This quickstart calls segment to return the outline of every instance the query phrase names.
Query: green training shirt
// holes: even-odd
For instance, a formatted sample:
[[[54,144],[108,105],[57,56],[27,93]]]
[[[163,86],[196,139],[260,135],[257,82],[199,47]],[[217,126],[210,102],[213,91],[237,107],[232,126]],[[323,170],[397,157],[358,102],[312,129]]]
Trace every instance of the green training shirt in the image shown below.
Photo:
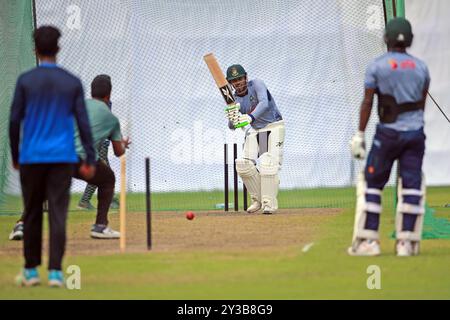
[[[107,139],[113,141],[122,141],[122,136],[120,128],[120,123],[117,117],[112,114],[105,102],[95,99],[88,99],[86,102],[86,106],[96,154],[96,159],[98,159],[98,148],[103,141]],[[75,134],[76,153],[80,158],[85,159],[86,155],[79,136],[78,127]]]

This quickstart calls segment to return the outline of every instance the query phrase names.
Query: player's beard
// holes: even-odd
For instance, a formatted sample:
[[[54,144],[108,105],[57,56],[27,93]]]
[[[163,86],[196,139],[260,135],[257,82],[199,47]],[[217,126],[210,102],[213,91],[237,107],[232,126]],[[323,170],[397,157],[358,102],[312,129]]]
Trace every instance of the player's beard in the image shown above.
[[[233,84],[233,86],[237,95],[240,96],[244,96],[247,92],[248,86],[247,79],[240,81]]]

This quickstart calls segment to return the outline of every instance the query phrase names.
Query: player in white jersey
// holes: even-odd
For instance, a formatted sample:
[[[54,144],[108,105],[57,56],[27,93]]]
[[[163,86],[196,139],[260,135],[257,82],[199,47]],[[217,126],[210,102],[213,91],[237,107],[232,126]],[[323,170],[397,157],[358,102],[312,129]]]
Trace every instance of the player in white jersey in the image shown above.
[[[236,102],[236,107],[227,108],[226,112],[229,122],[230,129],[239,128],[246,124],[250,125],[246,132],[243,156],[236,160],[236,170],[243,181],[251,197],[252,202],[246,212],[252,213],[262,209],[264,214],[272,214],[279,208],[277,199],[279,184],[278,173],[282,164],[285,129],[284,122],[273,98],[263,81],[256,79],[248,81],[246,70],[239,64],[230,66],[227,70],[227,80],[235,90],[234,95]]]

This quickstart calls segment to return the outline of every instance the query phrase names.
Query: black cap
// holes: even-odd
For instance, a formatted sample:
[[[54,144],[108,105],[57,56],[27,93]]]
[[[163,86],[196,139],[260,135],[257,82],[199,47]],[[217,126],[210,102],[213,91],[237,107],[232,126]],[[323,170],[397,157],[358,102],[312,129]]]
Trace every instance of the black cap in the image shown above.
[[[401,17],[396,18],[392,19],[388,22],[386,26],[385,33],[386,41],[389,47],[408,47],[411,45],[413,37],[411,25],[409,21]]]

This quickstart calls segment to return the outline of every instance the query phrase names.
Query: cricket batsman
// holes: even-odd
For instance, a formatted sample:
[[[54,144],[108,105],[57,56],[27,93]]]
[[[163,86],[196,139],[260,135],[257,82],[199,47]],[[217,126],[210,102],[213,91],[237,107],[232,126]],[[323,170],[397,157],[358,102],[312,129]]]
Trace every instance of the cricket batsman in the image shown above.
[[[394,161],[398,160],[400,177],[398,189],[398,204],[396,210],[396,256],[418,255],[422,232],[424,212],[425,185],[422,175],[422,165],[425,147],[424,120],[424,107],[430,80],[428,69],[424,62],[406,52],[406,48],[411,45],[413,37],[410,23],[405,18],[394,18],[386,26],[384,39],[388,47],[388,52],[375,59],[367,68],[365,79],[365,94],[360,111],[359,130],[351,140],[351,150],[354,157],[362,160],[365,156],[365,145],[364,132],[370,116],[374,94],[378,94],[378,109],[379,121],[364,171],[360,176],[357,187],[357,203],[352,246],[348,250],[349,255],[364,256],[380,255],[379,232],[379,222],[382,209],[381,202],[382,191],[389,178]]]
[[[278,208],[277,195],[280,181],[278,175],[282,163],[285,128],[283,119],[272,96],[263,81],[256,79],[248,81],[245,69],[240,64],[230,66],[227,70],[227,80],[233,86],[236,105],[226,109],[230,129],[242,127],[247,124],[251,125],[246,132],[243,157],[236,160],[236,170],[243,181],[251,197],[251,204],[247,210],[248,214],[262,209],[264,214],[273,214]],[[259,169],[255,166],[259,160]]]

